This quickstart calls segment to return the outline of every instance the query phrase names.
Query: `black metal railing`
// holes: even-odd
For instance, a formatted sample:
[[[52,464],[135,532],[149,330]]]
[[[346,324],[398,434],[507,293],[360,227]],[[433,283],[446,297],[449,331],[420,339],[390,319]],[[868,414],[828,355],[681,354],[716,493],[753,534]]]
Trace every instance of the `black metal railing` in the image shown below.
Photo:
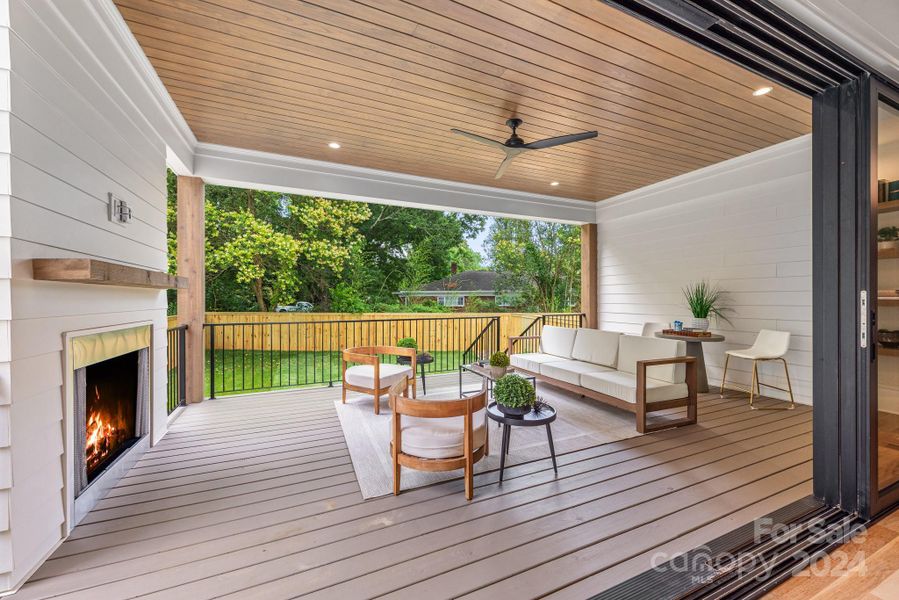
[[[184,405],[186,396],[185,389],[186,382],[185,373],[185,345],[187,325],[167,329],[167,414],[171,414],[177,407]]]
[[[541,315],[535,318],[518,336],[535,336],[539,337],[542,333],[543,327],[547,325],[553,326],[575,328],[582,327],[585,325],[586,317],[585,313],[556,313]],[[517,340],[515,347],[515,353],[539,352],[539,339],[528,339],[526,340]]]
[[[430,317],[412,316],[405,318],[345,320],[219,323],[205,323],[204,330],[206,357],[205,394],[212,398],[219,394],[229,394],[312,385],[332,385],[342,380],[341,351],[346,348],[360,346],[395,345],[399,339],[410,337],[416,339],[419,352],[429,353],[434,359],[423,367],[427,373],[451,372],[457,370],[460,364],[488,357],[501,348],[499,317],[493,316],[461,316],[442,315]]]

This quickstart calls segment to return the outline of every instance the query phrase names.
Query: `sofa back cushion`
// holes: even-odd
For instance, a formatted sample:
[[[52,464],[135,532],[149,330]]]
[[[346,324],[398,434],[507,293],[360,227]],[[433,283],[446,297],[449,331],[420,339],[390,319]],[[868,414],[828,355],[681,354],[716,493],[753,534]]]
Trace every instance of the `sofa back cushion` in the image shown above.
[[[686,355],[686,343],[682,341],[629,335],[620,335],[619,340],[618,363],[617,367],[619,371],[635,374],[637,361],[663,358],[680,357]],[[646,377],[672,383],[684,383],[686,370],[684,364],[670,364],[648,367]]]
[[[572,350],[572,359],[615,368],[618,354],[620,333],[594,329],[578,328]]]
[[[573,328],[560,327],[547,325],[543,327],[541,338],[541,349],[543,353],[549,354],[568,359],[570,359],[572,350],[574,343],[577,330]]]

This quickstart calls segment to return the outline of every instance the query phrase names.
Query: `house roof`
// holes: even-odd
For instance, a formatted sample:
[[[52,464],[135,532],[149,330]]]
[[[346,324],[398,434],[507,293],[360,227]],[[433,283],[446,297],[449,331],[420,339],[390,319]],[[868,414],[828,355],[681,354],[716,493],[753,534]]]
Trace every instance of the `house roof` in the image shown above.
[[[462,292],[491,292],[495,291],[497,277],[498,273],[491,271],[463,271],[451,276],[424,284],[416,292],[453,292],[457,293]]]

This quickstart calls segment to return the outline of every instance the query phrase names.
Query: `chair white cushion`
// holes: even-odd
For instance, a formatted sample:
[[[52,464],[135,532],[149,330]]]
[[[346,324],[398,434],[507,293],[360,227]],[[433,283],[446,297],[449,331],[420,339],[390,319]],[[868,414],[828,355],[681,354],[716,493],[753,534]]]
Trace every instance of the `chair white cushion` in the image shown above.
[[[536,373],[540,373],[540,364],[561,360],[558,356],[537,352],[539,353],[533,353],[513,354],[510,358],[510,362],[511,366],[521,368]]]
[[[580,385],[581,374],[605,371],[611,371],[612,369],[591,363],[568,359],[570,360],[560,360],[544,363],[540,365],[540,374],[549,377],[563,381],[575,385]]]
[[[636,374],[636,361],[686,356],[686,343],[682,341],[657,338],[627,335],[620,335],[619,340],[619,348],[617,369],[623,373]],[[646,377],[670,383],[683,383],[686,379],[686,370],[684,364],[670,364],[648,367]]]
[[[620,333],[599,330],[595,329],[579,328],[576,333],[571,355],[573,359],[615,368],[618,354]]]
[[[374,365],[354,365],[346,369],[345,381],[350,384],[359,387],[374,389],[375,385],[374,380]],[[379,365],[380,388],[388,387],[405,377],[412,377],[412,371],[410,366],[383,363]]]
[[[541,351],[544,353],[567,359],[572,357],[571,353],[574,345],[577,329],[553,326],[548,325],[543,327],[541,338]]]
[[[423,458],[437,459],[458,457],[463,456],[464,448],[464,417],[424,418],[407,416],[403,415],[401,419],[401,449],[403,453]],[[473,414],[473,451],[485,444],[487,433],[485,418],[485,411],[481,410]]]
[[[604,372],[583,374],[581,378],[581,386],[631,403],[636,403],[636,375],[619,371]],[[646,383],[646,403],[684,398],[688,393],[688,387],[686,383],[673,383],[647,378]]]

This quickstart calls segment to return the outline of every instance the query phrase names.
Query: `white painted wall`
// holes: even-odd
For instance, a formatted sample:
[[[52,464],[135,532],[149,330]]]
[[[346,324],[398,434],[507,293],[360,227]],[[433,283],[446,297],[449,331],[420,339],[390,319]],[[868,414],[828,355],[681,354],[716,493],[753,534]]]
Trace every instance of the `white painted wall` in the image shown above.
[[[167,146],[141,110],[142,88],[124,89],[125,57],[113,53],[90,0],[0,0],[9,9],[9,71],[0,71],[8,76],[11,112],[6,126],[11,145],[8,167],[9,196],[0,196],[0,374],[3,378],[0,421],[0,497],[0,591],[17,586],[60,543],[64,535],[63,458],[63,332],[137,321],[154,322],[152,437],[156,441],[165,433],[165,361],[166,299],[163,291],[33,281],[29,259],[40,257],[89,257],[160,270],[166,269],[165,172]],[[135,220],[125,228],[107,220],[107,193],[114,192],[132,205]],[[4,229],[4,211],[8,211],[12,229]]]
[[[638,334],[644,321],[669,322],[677,318],[689,324],[690,314],[683,301],[682,285],[706,278],[729,292],[733,326],[722,323],[712,327],[727,337],[726,343],[708,343],[704,346],[710,385],[720,384],[725,349],[750,346],[761,328],[791,331],[791,349],[787,356],[797,402],[811,403],[812,272],[811,221],[811,135],[802,137],[604,201],[597,208],[599,255],[599,320],[601,328]],[[732,361],[728,377],[749,384],[749,363]],[[785,388],[781,369],[772,364],[761,369],[761,379]]]

